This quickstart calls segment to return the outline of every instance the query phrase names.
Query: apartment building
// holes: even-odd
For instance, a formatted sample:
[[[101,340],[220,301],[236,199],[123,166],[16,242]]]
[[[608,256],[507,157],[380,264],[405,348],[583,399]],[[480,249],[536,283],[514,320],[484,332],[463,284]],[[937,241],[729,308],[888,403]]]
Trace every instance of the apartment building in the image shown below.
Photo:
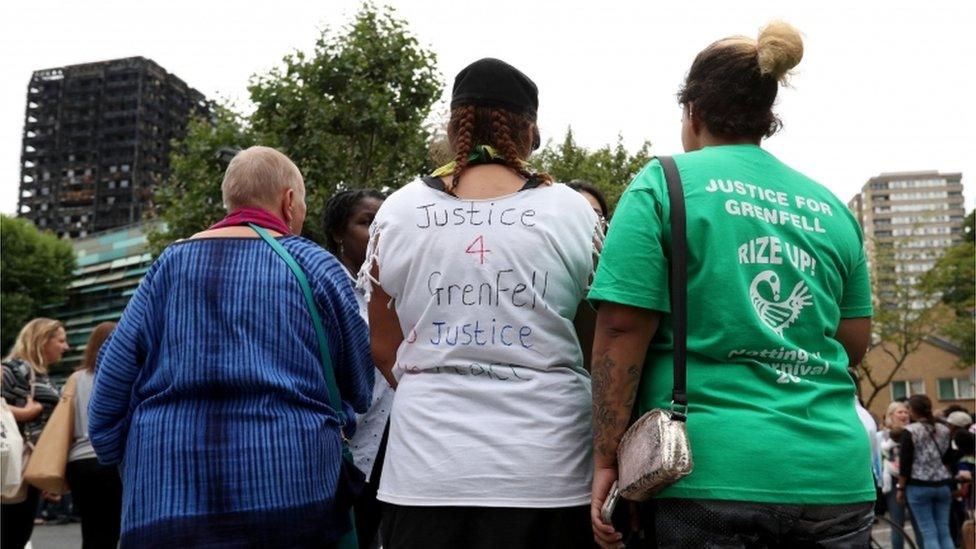
[[[141,56],[34,71],[28,87],[22,150],[18,214],[30,220],[40,229],[53,231],[61,237],[82,238],[91,234],[139,222],[150,204],[153,185],[164,183],[169,175],[169,155],[172,141],[183,137],[191,113],[206,115],[210,110],[203,95],[151,60]]]
[[[893,270],[892,279],[901,282],[914,282],[922,274],[930,269],[947,248],[962,240],[965,211],[961,173],[941,173],[937,171],[920,171],[916,172],[886,173],[870,178],[859,193],[847,204],[861,224],[870,258],[875,259],[876,254],[883,251],[891,255],[886,267]]]

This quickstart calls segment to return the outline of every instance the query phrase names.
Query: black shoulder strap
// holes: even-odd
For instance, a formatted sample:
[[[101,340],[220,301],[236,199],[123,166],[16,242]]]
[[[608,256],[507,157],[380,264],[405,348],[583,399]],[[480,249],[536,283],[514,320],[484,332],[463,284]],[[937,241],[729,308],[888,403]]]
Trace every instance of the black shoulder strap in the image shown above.
[[[536,188],[540,186],[544,182],[537,174],[533,173],[520,190],[519,192]]]
[[[945,455],[951,447],[951,440],[948,448],[943,451],[938,443],[937,438],[936,440],[937,427],[933,424],[931,429],[925,427],[932,441],[935,448],[941,457]]]
[[[430,176],[425,176],[422,180],[427,186],[435,190],[443,192],[447,192],[446,187],[443,181],[440,177]]]
[[[667,185],[670,205],[671,257],[669,279],[674,352],[673,365],[674,372],[673,405],[680,405],[687,411],[687,391],[686,387],[687,377],[686,365],[687,351],[687,257],[686,216],[683,187],[676,164],[670,156],[657,156],[663,169]]]
[[[457,196],[452,191],[448,191],[443,181],[440,177],[428,176],[421,179],[429,187],[435,190],[447,193],[453,196]],[[519,192],[536,188],[542,184],[542,179],[536,174],[532,174],[532,175],[519,190]]]

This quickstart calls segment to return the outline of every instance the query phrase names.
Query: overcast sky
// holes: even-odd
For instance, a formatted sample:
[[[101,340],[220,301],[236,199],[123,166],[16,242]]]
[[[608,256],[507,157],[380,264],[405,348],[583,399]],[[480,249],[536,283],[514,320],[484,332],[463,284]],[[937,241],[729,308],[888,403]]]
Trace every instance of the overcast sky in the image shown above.
[[[452,77],[469,62],[485,56],[500,57],[526,72],[539,85],[542,138],[559,140],[571,124],[579,143],[592,148],[614,141],[619,132],[632,149],[648,138],[659,155],[680,152],[680,111],[673,98],[695,54],[716,39],[735,34],[754,36],[765,22],[780,17],[803,31],[806,51],[789,88],[781,92],[777,107],[786,127],[764,145],[778,157],[827,186],[846,202],[869,177],[884,172],[931,169],[964,173],[967,209],[974,203],[976,167],[976,1],[908,1],[810,2],[759,1],[713,2],[665,1],[558,1],[496,0],[489,2],[398,0],[390,2],[420,41],[436,53],[448,94]],[[294,49],[310,50],[321,28],[345,25],[359,7],[358,0],[292,1],[171,0],[164,2],[57,0],[3,0],[0,11],[0,212],[15,212],[26,89],[33,70],[138,55],[149,57],[211,98],[230,98],[247,109],[246,85],[251,75],[267,71]]]

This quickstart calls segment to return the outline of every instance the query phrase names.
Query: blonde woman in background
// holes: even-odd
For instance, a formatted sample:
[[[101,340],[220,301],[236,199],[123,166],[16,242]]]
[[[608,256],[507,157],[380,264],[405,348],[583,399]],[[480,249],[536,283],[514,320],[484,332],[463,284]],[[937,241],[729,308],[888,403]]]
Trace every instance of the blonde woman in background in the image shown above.
[[[899,446],[902,434],[909,422],[909,411],[905,402],[896,401],[889,404],[886,410],[883,422],[884,429],[878,433],[879,444],[882,455],[882,488],[891,522],[903,528],[906,516],[906,506],[897,501],[897,486],[899,471]],[[891,533],[892,549],[902,549],[903,545],[902,531],[892,528]]]
[[[15,418],[23,436],[25,444],[35,445],[60,396],[59,389],[48,377],[48,366],[60,361],[63,353],[69,349],[64,328],[59,321],[47,318],[36,318],[27,323],[19,333],[12,350],[2,363],[2,394]],[[2,548],[7,549],[21,549],[30,539],[34,524],[34,517],[41,491],[29,486],[24,502],[2,504]]]

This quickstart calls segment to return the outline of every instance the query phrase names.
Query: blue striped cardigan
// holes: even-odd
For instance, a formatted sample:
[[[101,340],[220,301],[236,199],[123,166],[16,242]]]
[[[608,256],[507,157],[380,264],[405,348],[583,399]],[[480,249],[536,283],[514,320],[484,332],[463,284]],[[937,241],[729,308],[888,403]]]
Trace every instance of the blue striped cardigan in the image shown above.
[[[89,411],[91,441],[102,464],[120,464],[123,486],[122,547],[190,546],[313,547],[335,540],[348,526],[348,495],[342,491],[340,438],[335,414],[330,410],[317,341],[305,301],[293,273],[266,243],[257,238],[187,240],[170,246],[150,268],[101,353]],[[342,399],[356,411],[364,413],[370,403],[374,369],[370,356],[367,328],[359,313],[349,278],[337,260],[315,244],[298,236],[279,239],[306,272],[324,321]]]

